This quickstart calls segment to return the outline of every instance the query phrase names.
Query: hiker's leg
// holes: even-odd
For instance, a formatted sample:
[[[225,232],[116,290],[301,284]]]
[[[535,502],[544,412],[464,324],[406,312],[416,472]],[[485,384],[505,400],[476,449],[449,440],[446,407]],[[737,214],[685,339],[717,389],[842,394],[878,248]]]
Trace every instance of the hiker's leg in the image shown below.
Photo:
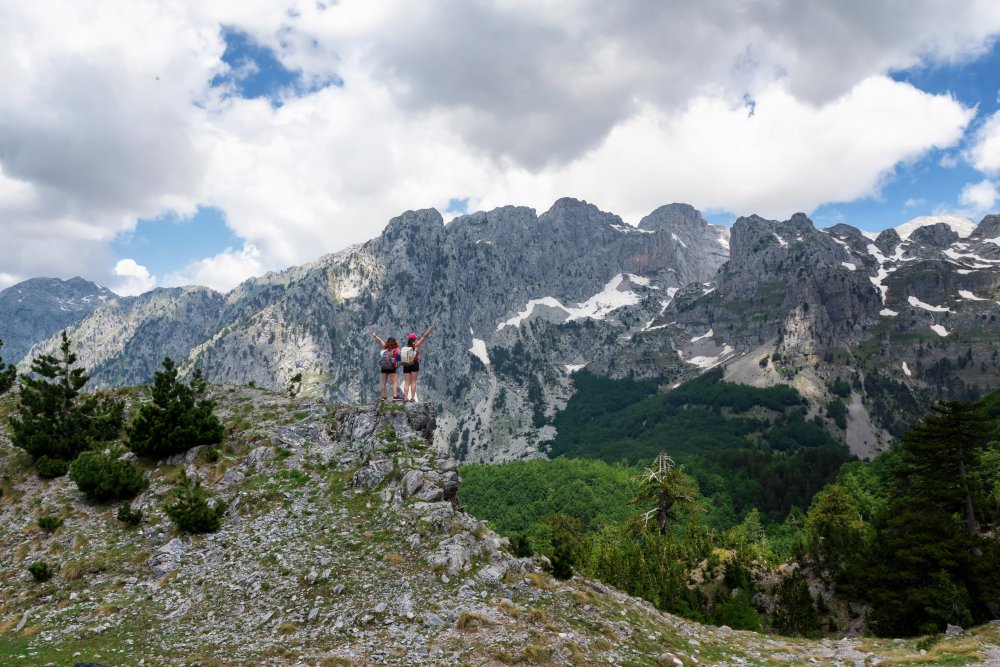
[[[381,398],[384,399],[386,398],[386,385],[388,377],[386,373],[381,373]]]
[[[403,373],[404,382],[404,386],[403,393],[405,401],[411,399],[413,387],[412,386],[412,381],[413,373],[408,371],[404,369],[404,375]]]
[[[393,398],[395,399],[398,395],[398,373],[394,371],[391,375],[392,382]]]
[[[417,382],[419,371],[414,371],[410,373],[411,393],[410,400],[417,402]]]

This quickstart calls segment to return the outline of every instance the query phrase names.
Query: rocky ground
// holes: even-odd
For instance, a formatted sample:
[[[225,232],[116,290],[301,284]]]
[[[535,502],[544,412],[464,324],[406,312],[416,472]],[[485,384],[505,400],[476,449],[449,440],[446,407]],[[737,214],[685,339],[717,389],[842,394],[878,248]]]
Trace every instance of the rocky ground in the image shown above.
[[[430,448],[435,413],[427,404],[339,406],[243,387],[219,387],[212,390],[230,435],[216,455],[203,449],[163,462],[136,461],[149,472],[150,488],[132,503],[145,513],[140,527],[129,529],[116,519],[117,505],[89,505],[68,478],[41,481],[0,429],[0,664],[65,666],[82,660],[111,665],[437,665],[566,664],[653,665],[920,665],[1000,664],[1000,626],[985,626],[948,639],[892,641],[849,638],[814,641],[773,637],[692,623],[655,610],[650,604],[578,576],[567,582],[554,581],[535,561],[512,557],[507,542],[454,504],[459,481],[455,462]],[[162,511],[163,500],[182,468],[229,504],[220,532],[204,536],[179,535]],[[35,583],[26,567],[40,559],[55,565],[57,574],[45,584]],[[40,515],[57,515],[64,523],[50,535],[37,526]],[[12,411],[13,397],[0,401],[0,418]],[[127,401],[143,400],[142,390],[128,390]]]

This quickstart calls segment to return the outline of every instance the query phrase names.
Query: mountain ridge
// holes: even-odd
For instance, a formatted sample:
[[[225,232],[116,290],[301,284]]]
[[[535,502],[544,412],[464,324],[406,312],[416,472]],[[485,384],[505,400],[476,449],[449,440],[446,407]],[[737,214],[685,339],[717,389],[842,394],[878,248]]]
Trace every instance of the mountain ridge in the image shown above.
[[[656,378],[667,387],[716,365],[725,366],[728,379],[754,385],[793,384],[811,401],[813,416],[832,398],[825,385],[837,378],[861,384],[848,401],[852,417],[848,433],[837,433],[860,455],[868,457],[937,398],[967,397],[992,388],[999,374],[989,333],[1000,297],[1000,218],[989,215],[964,238],[939,219],[904,233],[888,229],[873,239],[848,224],[819,231],[803,213],[781,222],[746,215],[730,229],[711,225],[689,204],[659,206],[634,227],[586,202],[564,198],[540,215],[528,207],[508,206],[458,217],[446,224],[435,209],[408,211],[392,219],[379,237],[299,266],[249,279],[224,295],[200,287],[123,299],[80,321],[70,332],[97,385],[142,384],[168,353],[187,370],[200,366],[210,380],[283,389],[300,373],[303,391],[336,400],[369,400],[375,393],[370,329],[402,335],[439,321],[425,348],[424,397],[443,405],[441,437],[472,460],[502,460],[541,455],[539,444],[552,436],[551,419],[573,392],[572,372],[581,367],[612,377]],[[51,339],[34,350],[52,349]]]

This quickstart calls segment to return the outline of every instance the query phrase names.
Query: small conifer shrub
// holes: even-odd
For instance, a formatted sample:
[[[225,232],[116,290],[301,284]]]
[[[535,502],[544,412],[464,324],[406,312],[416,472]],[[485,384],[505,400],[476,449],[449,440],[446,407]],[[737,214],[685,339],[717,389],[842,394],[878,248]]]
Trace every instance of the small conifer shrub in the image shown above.
[[[191,533],[208,533],[217,531],[221,526],[221,518],[228,506],[218,498],[214,499],[214,505],[208,503],[209,497],[199,480],[193,480],[182,470],[177,485],[171,492],[170,501],[164,508],[166,513],[181,531]]]
[[[16,379],[16,369],[14,365],[10,364],[5,364],[0,357],[0,395],[2,395],[12,387]],[[0,339],[0,346],[1,348],[4,342]]]
[[[35,463],[36,471],[39,477],[43,479],[52,479],[60,477],[66,474],[69,468],[70,462],[62,459],[55,459],[48,456],[41,456]]]
[[[133,509],[128,503],[124,503],[120,507],[117,514],[117,520],[129,527],[137,527],[141,522],[143,517],[143,513],[141,509]]]
[[[562,580],[568,580],[572,578],[573,574],[573,560],[572,555],[568,547],[563,545],[557,545],[551,562],[551,574],[556,578]]]
[[[61,526],[63,522],[60,518],[50,515],[44,515],[46,516],[39,517],[37,521],[38,526],[44,531],[51,534]]]
[[[200,370],[196,370],[188,384],[180,383],[174,362],[169,357],[162,360],[163,370],[155,373],[151,402],[141,407],[135,420],[127,429],[128,445],[137,455],[160,458],[184,452],[193,447],[201,445],[213,445],[221,442],[225,435],[225,429],[214,413],[214,402],[204,398],[207,387]]]
[[[130,462],[121,460],[114,453],[89,451],[80,455],[70,467],[69,475],[81,490],[92,500],[99,502],[130,499],[146,488],[148,483],[142,472]]]
[[[29,566],[28,570],[36,582],[41,583],[45,582],[51,579],[55,571],[53,567],[48,563],[44,561],[36,561]]]
[[[516,534],[511,540],[511,546],[514,556],[519,558],[530,557],[533,553],[533,551],[527,536],[522,534]]]

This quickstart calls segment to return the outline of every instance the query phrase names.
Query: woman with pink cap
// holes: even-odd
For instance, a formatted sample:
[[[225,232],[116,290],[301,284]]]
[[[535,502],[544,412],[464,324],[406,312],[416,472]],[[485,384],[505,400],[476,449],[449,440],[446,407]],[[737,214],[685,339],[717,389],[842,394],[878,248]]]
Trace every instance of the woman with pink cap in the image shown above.
[[[407,344],[400,352],[404,383],[403,391],[404,401],[416,401],[417,396],[416,387],[419,371],[419,350],[435,324],[434,321],[418,339],[415,333],[410,333],[407,338]]]

